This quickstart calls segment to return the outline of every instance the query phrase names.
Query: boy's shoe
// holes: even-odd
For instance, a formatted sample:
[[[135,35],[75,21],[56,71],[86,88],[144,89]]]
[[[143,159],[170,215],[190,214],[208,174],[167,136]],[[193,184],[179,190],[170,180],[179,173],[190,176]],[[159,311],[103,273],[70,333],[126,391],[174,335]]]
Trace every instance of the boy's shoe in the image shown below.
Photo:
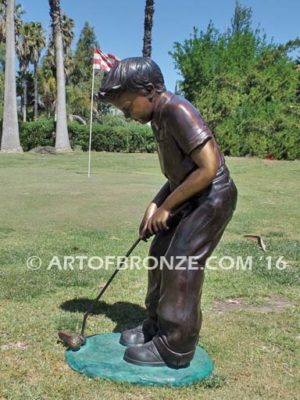
[[[133,346],[142,345],[152,340],[152,339],[156,334],[158,329],[155,321],[149,319],[145,319],[142,324],[132,329],[126,330],[122,333],[119,341],[121,345],[128,346]]]
[[[164,362],[152,340],[142,345],[134,346],[127,348],[124,354],[124,360],[130,363],[143,366],[154,366],[158,367],[162,366],[166,366],[165,362]]]
[[[127,348],[124,354],[124,360],[130,363],[143,366],[153,366],[155,367],[166,366],[177,369],[180,368],[184,368],[188,366],[193,357],[195,350],[185,353],[178,353],[170,349],[166,344],[162,337],[156,335],[152,340],[142,345],[134,346]]]

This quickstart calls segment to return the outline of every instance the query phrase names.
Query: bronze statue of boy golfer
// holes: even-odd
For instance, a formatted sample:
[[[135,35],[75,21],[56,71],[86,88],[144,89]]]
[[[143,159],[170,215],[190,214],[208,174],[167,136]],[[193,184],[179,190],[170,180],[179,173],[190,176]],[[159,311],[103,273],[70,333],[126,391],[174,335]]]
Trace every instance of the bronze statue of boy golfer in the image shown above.
[[[148,277],[148,289],[145,301],[148,317],[139,327],[122,332],[120,342],[127,347],[124,356],[126,361],[136,364],[148,366],[168,366],[178,368],[188,366],[193,357],[198,342],[202,319],[200,307],[205,263],[219,242],[236,206],[237,190],[231,178],[213,134],[205,123],[200,114],[187,100],[166,90],[162,73],[157,64],[148,58],[137,57],[125,59],[113,67],[105,78],[99,93],[99,100],[112,104],[124,112],[125,116],[145,124],[150,121],[158,146],[158,151],[161,168],[167,180],[145,211],[139,230],[140,237],[144,237],[155,234],[150,250],[150,255],[153,263],[154,257],[159,261],[163,255],[165,260],[180,259],[180,268],[176,268],[173,261],[174,268],[163,267],[149,268]],[[169,218],[177,209],[176,224],[168,225]],[[196,268],[194,261],[191,268],[190,257],[197,260]]]

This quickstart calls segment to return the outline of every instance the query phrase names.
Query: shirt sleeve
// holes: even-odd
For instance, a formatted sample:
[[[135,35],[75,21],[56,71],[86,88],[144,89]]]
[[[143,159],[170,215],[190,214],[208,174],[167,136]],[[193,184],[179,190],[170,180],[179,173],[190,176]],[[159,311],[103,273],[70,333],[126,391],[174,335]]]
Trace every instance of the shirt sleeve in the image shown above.
[[[167,122],[171,130],[174,139],[185,154],[190,155],[193,150],[198,147],[205,144],[209,140],[214,137],[212,133],[205,123],[200,114],[190,103],[185,100],[184,101],[172,102],[168,106],[166,111],[167,113]]]

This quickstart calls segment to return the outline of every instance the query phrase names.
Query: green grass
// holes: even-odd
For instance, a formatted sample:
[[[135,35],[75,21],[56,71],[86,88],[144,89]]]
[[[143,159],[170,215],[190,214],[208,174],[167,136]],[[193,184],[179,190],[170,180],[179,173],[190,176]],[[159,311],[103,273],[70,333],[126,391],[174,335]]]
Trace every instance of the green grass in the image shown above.
[[[215,362],[215,373],[211,378],[200,384],[181,389],[140,387],[114,383],[99,379],[91,380],[70,370],[65,363],[63,347],[56,343],[57,329],[78,330],[81,324],[83,312],[112,271],[76,267],[72,270],[61,271],[57,268],[47,268],[53,256],[91,256],[123,255],[137,237],[137,229],[145,207],[163,182],[156,155],[146,154],[93,154],[92,177],[87,179],[87,154],[76,153],[68,155],[50,156],[24,154],[20,155],[0,154],[0,161],[0,349],[1,362],[0,377],[0,399],[159,399],[297,399],[300,391],[299,379],[299,237],[299,182],[300,162],[271,162],[254,159],[229,159],[228,164],[239,191],[238,208],[214,256],[253,257],[252,270],[207,270],[203,299],[204,320],[200,341]],[[146,289],[146,270],[125,270],[120,273],[106,293],[95,314],[88,321],[88,333],[119,331],[133,326],[144,318],[143,302]],[[253,306],[262,304],[271,296],[279,296],[289,301],[289,306],[279,312],[256,312]],[[215,302],[240,297],[252,308],[219,313],[214,306]],[[265,255],[254,243],[243,238],[244,234],[262,234],[269,251]],[[281,255],[288,264],[288,268],[282,271],[266,268],[268,255],[274,264]],[[34,272],[26,267],[26,259],[34,254],[42,259],[42,267]],[[146,256],[149,244],[143,243],[135,250],[135,255]],[[16,342],[24,342],[25,349],[16,348]]]

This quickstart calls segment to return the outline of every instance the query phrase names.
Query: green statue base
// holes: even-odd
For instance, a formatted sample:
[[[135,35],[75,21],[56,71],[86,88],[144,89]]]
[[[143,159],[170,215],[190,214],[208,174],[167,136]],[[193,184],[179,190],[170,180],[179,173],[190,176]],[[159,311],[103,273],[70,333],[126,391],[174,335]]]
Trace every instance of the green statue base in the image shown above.
[[[113,381],[144,385],[147,386],[172,386],[177,387],[189,385],[196,383],[208,377],[213,372],[213,364],[211,359],[205,351],[201,348],[197,347],[195,355],[189,367],[181,369],[176,369],[165,367],[146,367],[130,364],[123,360],[123,355],[126,348],[119,344],[120,333],[108,333],[88,337],[86,344],[77,351],[67,350],[65,355],[67,364],[74,370],[92,378],[97,377],[105,378]]]

